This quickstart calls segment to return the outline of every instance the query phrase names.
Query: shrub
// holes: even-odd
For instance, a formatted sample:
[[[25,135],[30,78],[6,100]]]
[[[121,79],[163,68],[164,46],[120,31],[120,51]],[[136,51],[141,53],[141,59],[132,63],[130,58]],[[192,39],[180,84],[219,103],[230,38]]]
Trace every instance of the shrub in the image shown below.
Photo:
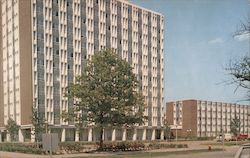
[[[148,145],[148,149],[152,150],[153,149],[158,149],[173,148],[188,148],[188,145],[186,144],[170,144],[156,143],[151,143]]]
[[[87,146],[89,145],[93,145],[93,143],[85,142],[62,142],[60,143],[59,144],[59,148],[61,152],[63,151],[67,153],[77,153],[89,151],[91,148]]]
[[[45,154],[45,153],[42,149],[38,148],[36,148],[36,144],[32,145],[34,144],[17,143],[1,143],[0,146],[0,151],[18,152],[23,153],[39,154]]]
[[[133,141],[135,142],[114,142],[104,143],[103,145],[103,149],[101,150],[106,151],[111,151],[115,152],[120,151],[135,151],[144,150],[145,148],[145,147],[144,143],[137,141]]]

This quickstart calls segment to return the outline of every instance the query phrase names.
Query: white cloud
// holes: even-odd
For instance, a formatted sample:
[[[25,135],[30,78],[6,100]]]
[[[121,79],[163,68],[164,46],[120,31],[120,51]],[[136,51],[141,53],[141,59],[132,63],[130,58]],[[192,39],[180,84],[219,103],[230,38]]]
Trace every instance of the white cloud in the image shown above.
[[[224,42],[224,40],[220,38],[218,38],[208,41],[209,44],[213,44],[222,43]]]
[[[236,38],[239,42],[240,41],[250,40],[250,34],[248,33],[244,33],[241,35],[235,36],[235,40]]]

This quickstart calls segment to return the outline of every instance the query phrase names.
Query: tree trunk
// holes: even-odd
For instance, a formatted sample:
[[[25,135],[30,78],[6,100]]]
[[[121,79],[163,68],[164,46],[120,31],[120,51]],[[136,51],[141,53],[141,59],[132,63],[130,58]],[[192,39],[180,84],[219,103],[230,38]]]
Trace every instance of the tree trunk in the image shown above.
[[[100,136],[99,149],[99,150],[103,150],[103,127],[100,128],[100,134],[99,132]]]

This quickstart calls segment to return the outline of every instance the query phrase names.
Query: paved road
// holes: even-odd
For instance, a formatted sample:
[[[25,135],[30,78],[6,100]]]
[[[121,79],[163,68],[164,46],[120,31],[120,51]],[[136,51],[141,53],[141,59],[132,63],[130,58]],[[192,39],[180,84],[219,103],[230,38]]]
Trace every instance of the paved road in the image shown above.
[[[226,151],[211,152],[197,153],[193,154],[179,155],[172,155],[161,157],[156,157],[159,158],[167,158],[165,157],[174,158],[234,158],[234,156],[238,149],[238,147],[228,147],[227,146]]]
[[[226,151],[210,152],[199,153],[191,154],[170,155],[166,156],[156,157],[159,158],[196,158],[233,158],[238,148],[239,147],[228,147],[227,146]],[[44,156],[24,154],[16,153],[0,152],[0,158],[49,158],[48,154],[47,156],[43,155]],[[55,158],[59,158],[71,156],[81,156],[79,155],[86,157],[86,158],[92,156],[101,156],[101,154],[75,154],[73,155],[56,155],[52,157]],[[108,156],[107,154],[104,155]]]

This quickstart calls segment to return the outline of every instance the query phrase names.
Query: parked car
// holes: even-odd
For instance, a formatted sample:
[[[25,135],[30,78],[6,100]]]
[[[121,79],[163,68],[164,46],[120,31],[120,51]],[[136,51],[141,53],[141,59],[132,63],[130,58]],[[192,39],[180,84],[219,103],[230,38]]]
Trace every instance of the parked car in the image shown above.
[[[247,140],[248,139],[248,135],[246,134],[240,134],[237,138],[237,140]]]
[[[232,137],[232,141],[237,141],[235,140],[239,141],[246,140],[248,139],[248,135],[246,134],[241,134],[237,136],[234,136]]]
[[[234,158],[250,158],[250,144],[246,144],[242,146],[241,146],[236,153]]]
[[[225,133],[224,136],[224,141],[231,141],[233,138],[232,134],[228,133]],[[223,141],[223,136],[224,135],[220,134],[216,137],[216,141],[220,142]]]

